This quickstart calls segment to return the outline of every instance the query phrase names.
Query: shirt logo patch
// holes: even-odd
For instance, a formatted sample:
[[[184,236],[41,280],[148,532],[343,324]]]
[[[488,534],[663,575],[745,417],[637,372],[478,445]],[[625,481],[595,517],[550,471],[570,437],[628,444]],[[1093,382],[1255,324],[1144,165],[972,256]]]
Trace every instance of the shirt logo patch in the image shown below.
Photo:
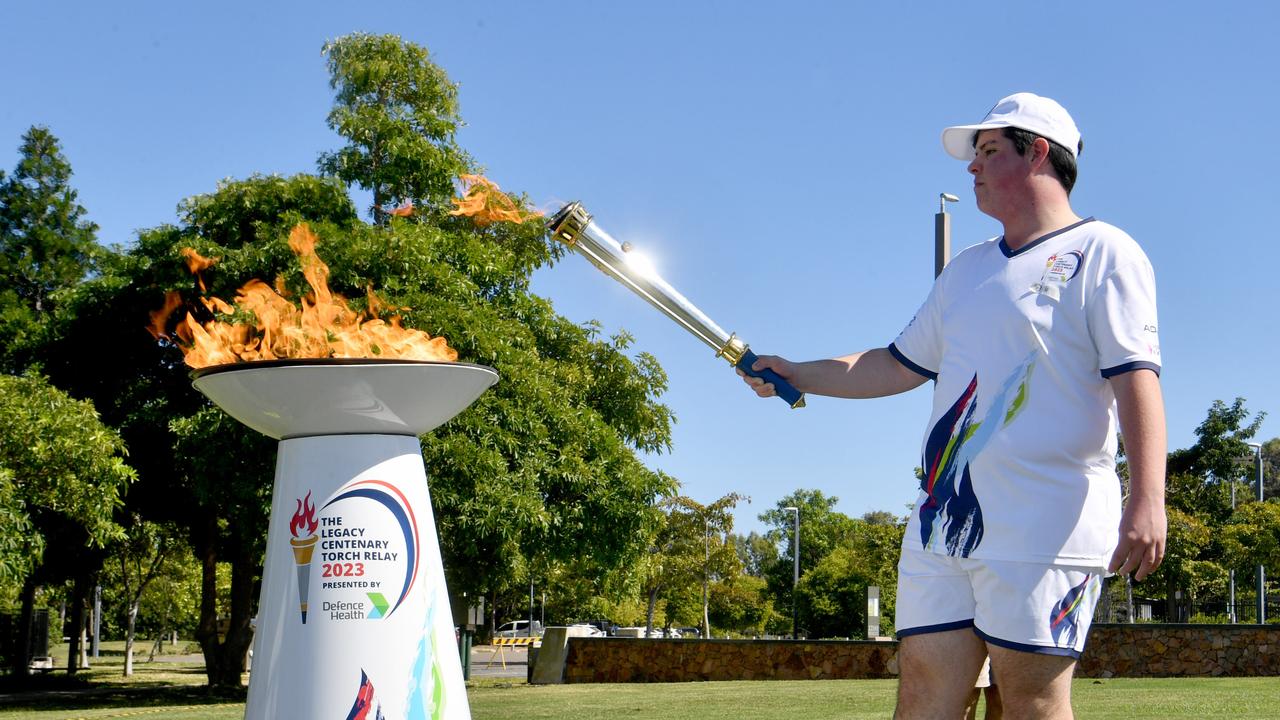
[[[1043,281],[1055,282],[1065,284],[1075,277],[1079,272],[1083,257],[1081,251],[1071,251],[1066,253],[1050,256],[1046,263],[1046,269]]]
[[[1079,251],[1069,251],[1069,252],[1053,255],[1046,260],[1045,270],[1039,282],[1032,285],[1031,289],[1040,294],[1057,300],[1060,296],[1061,288],[1077,275],[1082,264],[1083,254]]]

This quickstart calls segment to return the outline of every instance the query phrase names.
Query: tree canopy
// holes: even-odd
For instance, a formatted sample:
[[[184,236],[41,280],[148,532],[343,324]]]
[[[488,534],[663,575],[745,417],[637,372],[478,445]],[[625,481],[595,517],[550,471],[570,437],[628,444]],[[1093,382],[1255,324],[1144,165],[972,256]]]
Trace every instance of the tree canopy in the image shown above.
[[[0,515],[10,523],[0,527],[5,552],[0,552],[0,579],[21,581],[44,561],[51,536],[82,547],[87,543],[101,548],[122,534],[112,516],[135,472],[124,461],[124,445],[119,435],[101,422],[91,402],[75,400],[35,374],[20,376],[0,376],[0,467],[5,471],[0,480]]]
[[[320,156],[320,170],[373,193],[372,213],[375,220],[385,219],[388,204],[409,202],[428,208],[442,208],[452,195],[455,179],[473,166],[467,154],[456,144],[455,135],[461,125],[456,86],[442,69],[432,62],[427,49],[393,36],[354,33],[326,43],[323,49],[330,73],[330,85],[335,91],[334,105],[328,117],[329,126],[348,141],[346,146]]]
[[[0,290],[0,312],[20,307],[36,314],[52,310],[52,299],[57,292],[78,283],[92,267],[97,250],[95,224],[85,219],[86,210],[77,201],[77,192],[70,186],[71,166],[63,154],[58,139],[45,127],[33,126],[23,135],[18,164],[11,175],[0,174],[0,276],[5,278]]]

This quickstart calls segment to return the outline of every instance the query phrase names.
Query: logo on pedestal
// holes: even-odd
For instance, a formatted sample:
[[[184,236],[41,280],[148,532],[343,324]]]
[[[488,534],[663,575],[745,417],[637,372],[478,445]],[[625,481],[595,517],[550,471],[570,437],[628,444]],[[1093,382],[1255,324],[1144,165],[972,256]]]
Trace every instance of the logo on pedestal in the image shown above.
[[[303,624],[307,622],[309,581],[312,558],[315,546],[319,538],[316,532],[318,525],[315,515],[315,507],[310,501],[311,492],[308,492],[304,499],[297,499],[297,509],[290,523],[291,536],[290,541],[295,559],[299,592],[301,619]]]
[[[404,494],[393,483],[372,479],[355,481],[341,487],[318,509],[311,502],[311,491],[297,501],[297,509],[290,523],[290,544],[296,564],[302,624],[308,623],[312,559],[320,568],[316,608],[324,619],[335,622],[366,620],[383,620],[390,617],[408,597],[416,584],[421,552],[418,526],[413,508]]]
[[[369,603],[363,606],[358,616],[347,616],[339,619],[383,619],[391,616],[406,599],[415,583],[419,564],[419,531],[412,506],[399,488],[389,482],[371,479],[356,481],[343,486],[322,507],[321,550],[326,570],[325,577],[341,577],[345,580],[326,583],[328,589],[359,589]],[[388,512],[394,524],[386,523],[387,517],[378,510]],[[402,576],[398,571],[398,566],[403,566]],[[382,578],[395,584],[386,585]]]

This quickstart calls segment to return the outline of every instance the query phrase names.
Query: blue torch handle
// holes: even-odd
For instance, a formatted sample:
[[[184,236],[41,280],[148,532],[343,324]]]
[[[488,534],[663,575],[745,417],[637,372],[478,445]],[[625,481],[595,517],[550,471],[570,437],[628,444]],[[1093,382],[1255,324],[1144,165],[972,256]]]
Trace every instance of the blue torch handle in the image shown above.
[[[747,348],[735,366],[749,376],[759,378],[773,385],[777,396],[787,402],[790,407],[797,408],[804,406],[804,394],[800,392],[787,381],[770,369],[766,369],[759,371],[753,370],[752,366],[759,357]]]

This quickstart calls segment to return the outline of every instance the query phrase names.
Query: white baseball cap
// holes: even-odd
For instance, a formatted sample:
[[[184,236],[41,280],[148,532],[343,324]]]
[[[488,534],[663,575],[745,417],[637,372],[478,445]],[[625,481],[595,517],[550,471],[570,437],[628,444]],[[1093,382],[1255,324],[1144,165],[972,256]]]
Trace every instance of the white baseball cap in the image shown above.
[[[1076,156],[1081,137],[1079,130],[1068,112],[1055,100],[1024,92],[1014,94],[1001,99],[979,124],[948,127],[942,133],[943,146],[948,154],[958,159],[968,161],[976,157],[973,142],[974,134],[979,131],[1007,127],[1014,127],[1026,130],[1060,144]]]

